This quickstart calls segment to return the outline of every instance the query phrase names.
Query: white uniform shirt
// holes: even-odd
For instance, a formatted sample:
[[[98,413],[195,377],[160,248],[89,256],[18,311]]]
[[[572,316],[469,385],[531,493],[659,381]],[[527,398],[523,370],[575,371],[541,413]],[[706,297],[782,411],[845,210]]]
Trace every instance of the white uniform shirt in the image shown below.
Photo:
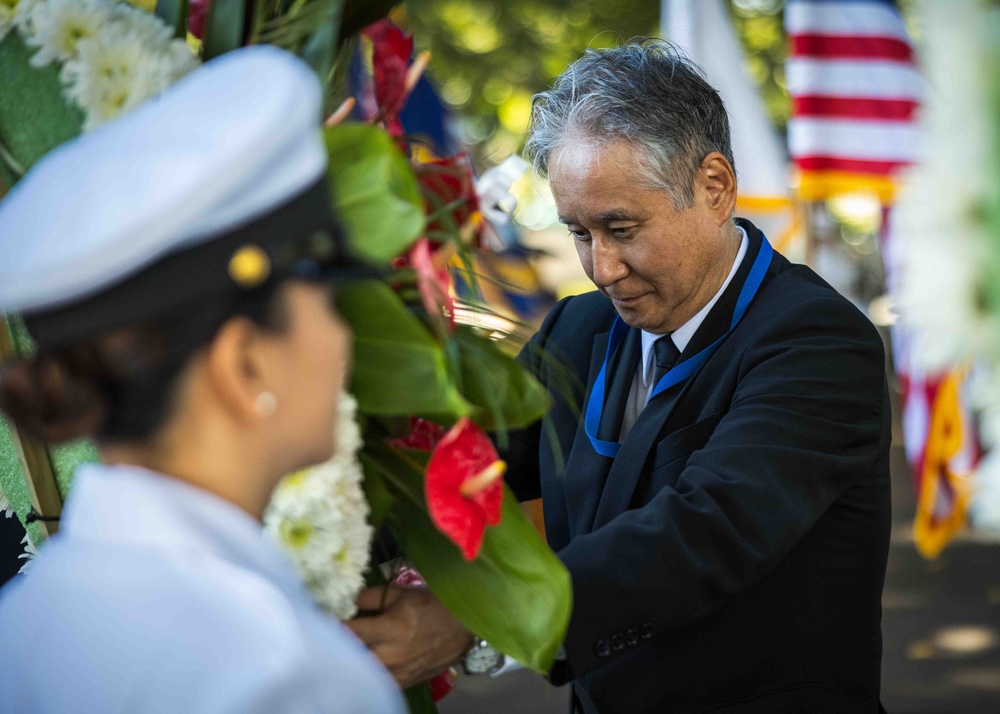
[[[317,609],[285,554],[263,534],[259,523],[234,505],[190,485],[136,467],[91,465],[80,467],[58,534],[45,545],[37,562],[0,592],[0,712],[81,712],[247,714],[404,713],[403,700],[391,677],[347,628]]]
[[[623,441],[648,401],[654,388],[653,377],[655,372],[653,343],[663,335],[642,331],[642,355],[635,374],[622,420],[619,441]],[[732,280],[748,249],[749,240],[744,228],[737,226],[741,236],[740,248],[726,279],[712,299],[694,316],[671,334],[675,346],[681,354],[695,333]]]

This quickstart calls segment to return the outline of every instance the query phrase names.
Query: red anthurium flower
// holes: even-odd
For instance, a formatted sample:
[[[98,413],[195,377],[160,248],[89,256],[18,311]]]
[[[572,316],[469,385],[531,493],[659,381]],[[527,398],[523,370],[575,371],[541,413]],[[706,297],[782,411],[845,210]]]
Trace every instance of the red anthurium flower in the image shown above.
[[[189,0],[188,10],[187,27],[188,31],[197,38],[202,39],[208,10],[209,0]]]
[[[461,202],[450,211],[451,220],[442,217],[431,221],[428,226],[428,231],[452,232],[457,226],[465,238],[467,233],[477,238],[477,248],[479,229],[482,225],[478,196],[475,190],[475,180],[470,158],[465,152],[450,157],[434,161],[418,163],[414,168],[419,182],[423,188],[429,216],[441,207],[459,201]]]
[[[398,116],[404,105],[408,94],[407,83],[407,76],[413,45],[412,37],[405,34],[388,19],[383,19],[365,28],[362,33],[373,41],[373,83],[380,116],[392,136],[400,136],[403,132]]]
[[[453,690],[454,686],[453,682],[453,678],[450,668],[427,681],[428,682],[433,700],[437,703]]]
[[[416,271],[417,285],[425,309],[430,316],[440,315],[443,309],[448,318],[450,327],[454,327],[454,301],[450,293],[450,278],[447,268],[447,255],[440,251],[436,255],[432,255],[430,241],[423,236],[414,245],[408,254],[408,263]]]
[[[439,442],[432,453],[425,472],[425,492],[429,513],[437,528],[458,546],[466,560],[474,560],[481,548],[486,526],[499,524],[503,495],[503,476],[507,464],[500,460],[493,444],[483,431],[466,418],[462,418]]]
[[[442,426],[418,417],[410,417],[411,434],[403,438],[393,440],[389,443],[394,447],[431,451],[445,434],[446,430]]]

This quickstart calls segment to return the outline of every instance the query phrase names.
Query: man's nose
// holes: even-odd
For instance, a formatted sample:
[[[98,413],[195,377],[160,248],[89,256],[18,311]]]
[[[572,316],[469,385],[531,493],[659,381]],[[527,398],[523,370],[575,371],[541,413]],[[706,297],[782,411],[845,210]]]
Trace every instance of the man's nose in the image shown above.
[[[592,264],[592,280],[598,288],[607,288],[628,274],[628,267],[622,261],[618,251],[614,246],[595,238],[593,244],[591,256]]]

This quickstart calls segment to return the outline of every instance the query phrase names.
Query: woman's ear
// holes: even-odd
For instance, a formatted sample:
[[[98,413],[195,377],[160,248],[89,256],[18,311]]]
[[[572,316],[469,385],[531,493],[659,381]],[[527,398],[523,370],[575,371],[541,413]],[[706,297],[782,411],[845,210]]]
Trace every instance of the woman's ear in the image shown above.
[[[267,390],[264,384],[264,355],[261,349],[261,336],[259,328],[248,318],[236,317],[227,321],[207,346],[205,357],[205,373],[206,385],[218,400],[222,408],[238,421],[244,423],[251,423],[260,419],[259,395]]]
[[[716,215],[719,226],[730,219],[735,209],[737,194],[737,185],[735,173],[729,161],[719,152],[711,152],[703,159],[699,176],[699,183],[703,189],[711,211]]]

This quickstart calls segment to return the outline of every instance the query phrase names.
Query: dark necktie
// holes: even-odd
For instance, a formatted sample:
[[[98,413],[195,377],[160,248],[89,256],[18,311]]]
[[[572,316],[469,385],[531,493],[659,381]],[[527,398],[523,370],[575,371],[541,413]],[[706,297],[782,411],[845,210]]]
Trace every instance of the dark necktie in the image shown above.
[[[655,341],[653,345],[655,366],[653,381],[654,385],[675,365],[680,355],[679,351],[673,342],[670,335],[665,335]]]

